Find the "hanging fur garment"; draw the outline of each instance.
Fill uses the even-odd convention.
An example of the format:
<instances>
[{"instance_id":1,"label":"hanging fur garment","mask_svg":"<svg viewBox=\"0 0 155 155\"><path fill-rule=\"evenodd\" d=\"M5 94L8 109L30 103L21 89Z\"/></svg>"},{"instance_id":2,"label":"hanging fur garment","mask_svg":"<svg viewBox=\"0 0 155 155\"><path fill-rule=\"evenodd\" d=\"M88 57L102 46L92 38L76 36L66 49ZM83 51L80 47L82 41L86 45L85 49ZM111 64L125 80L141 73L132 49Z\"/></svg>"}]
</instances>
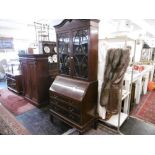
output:
<instances>
[{"instance_id":1,"label":"hanging fur garment","mask_svg":"<svg viewBox=\"0 0 155 155\"><path fill-rule=\"evenodd\" d=\"M105 69L104 76L104 80L102 86L100 100L100 104L106 108L106 118L104 119L108 119L113 115L118 113L119 105L121 98L121 89L124 75L128 66L130 60L130 56L129 49L123 49L117 48L119 49L109 49L107 52Z\"/></svg>"}]
</instances>

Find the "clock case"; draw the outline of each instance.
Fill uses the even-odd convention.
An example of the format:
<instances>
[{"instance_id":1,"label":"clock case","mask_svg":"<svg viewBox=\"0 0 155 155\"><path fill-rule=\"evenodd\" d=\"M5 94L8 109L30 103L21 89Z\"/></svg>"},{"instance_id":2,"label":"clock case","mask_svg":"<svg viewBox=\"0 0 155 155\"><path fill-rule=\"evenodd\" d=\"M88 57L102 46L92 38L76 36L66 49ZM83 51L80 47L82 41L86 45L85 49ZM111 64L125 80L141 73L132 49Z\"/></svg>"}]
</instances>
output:
<instances>
[{"instance_id":1,"label":"clock case","mask_svg":"<svg viewBox=\"0 0 155 155\"><path fill-rule=\"evenodd\" d=\"M51 55L56 54L55 50L54 49L56 46L56 42L48 41L40 41L39 43L39 47L40 53L45 54L49 56L53 56ZM45 52L44 47L47 47L45 46L49 47L50 51L49 53L46 53L46 50Z\"/></svg>"},{"instance_id":2,"label":"clock case","mask_svg":"<svg viewBox=\"0 0 155 155\"><path fill-rule=\"evenodd\" d=\"M40 53L48 56L49 57L47 58L52 57L55 55L58 57L56 50L55 52L56 46L56 42L48 41L40 41L39 43L39 47ZM49 65L49 71L50 79L50 83L51 85L53 81L58 74L58 62L56 62L53 61L48 63ZM45 46L49 47L50 51L49 53L46 53L44 49Z\"/></svg>"}]
</instances>

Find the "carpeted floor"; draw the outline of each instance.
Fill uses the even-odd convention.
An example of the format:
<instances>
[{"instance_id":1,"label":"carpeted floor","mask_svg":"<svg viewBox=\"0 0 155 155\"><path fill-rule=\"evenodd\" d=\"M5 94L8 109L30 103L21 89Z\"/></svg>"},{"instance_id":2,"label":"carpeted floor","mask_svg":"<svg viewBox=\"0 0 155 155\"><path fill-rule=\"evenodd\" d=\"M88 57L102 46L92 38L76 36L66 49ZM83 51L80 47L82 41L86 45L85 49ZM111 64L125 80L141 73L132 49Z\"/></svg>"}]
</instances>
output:
<instances>
[{"instance_id":1,"label":"carpeted floor","mask_svg":"<svg viewBox=\"0 0 155 155\"><path fill-rule=\"evenodd\" d=\"M143 120L137 118L131 117L129 117L121 127L120 130L122 134L127 135L155 135L155 125L151 123L143 121Z\"/></svg>"},{"instance_id":2,"label":"carpeted floor","mask_svg":"<svg viewBox=\"0 0 155 155\"><path fill-rule=\"evenodd\" d=\"M70 127L67 125L55 119L53 123L52 124L50 120L50 116L48 113L48 109L46 108L38 108L33 105L26 100L25 100L23 96L20 96L14 93L7 89L0 89L0 103L2 103L5 108L13 114L12 118L16 116L17 121L22 125L33 135L59 135L67 131Z\"/></svg>"},{"instance_id":3,"label":"carpeted floor","mask_svg":"<svg viewBox=\"0 0 155 155\"><path fill-rule=\"evenodd\" d=\"M14 115L11 113L0 103L0 136L1 134L4 135L28 135L31 133L19 122L18 122Z\"/></svg>"},{"instance_id":4,"label":"carpeted floor","mask_svg":"<svg viewBox=\"0 0 155 155\"><path fill-rule=\"evenodd\" d=\"M155 124L155 91L151 91L153 92L148 92L146 95L142 96L142 97L139 104L134 108L131 114L131 116L133 116L141 119L147 122L149 122Z\"/></svg>"},{"instance_id":5,"label":"carpeted floor","mask_svg":"<svg viewBox=\"0 0 155 155\"><path fill-rule=\"evenodd\" d=\"M49 115L48 110L46 107L38 108L34 106L32 109L28 109L25 111L20 110L25 106L22 107L23 103L26 100L21 96L19 96L10 91L5 89L1 89L0 92L1 96L0 97L0 101L3 102L3 104L12 114L16 115L11 117L13 120L13 117L26 129L27 129L30 134L35 135L60 135L67 132L67 131L71 129L71 127L66 124L55 118L53 120L55 121L51 122L50 117L50 113ZM99 126L97 130L92 129L86 133L84 134L93 135L102 135L117 134L114 132L112 132L106 128ZM75 132L71 135L75 135L79 133L78 132ZM4 103L7 103L6 106ZM17 103L16 104L16 105L13 104ZM5 122L6 124L8 123L6 122ZM2 113L2 115L1 118L3 115ZM1 132L4 133L6 132Z\"/></svg>"},{"instance_id":6,"label":"carpeted floor","mask_svg":"<svg viewBox=\"0 0 155 155\"><path fill-rule=\"evenodd\" d=\"M0 101L9 111L15 115L18 115L23 113L27 111L35 108L35 106L33 105L22 97L23 96L18 96L18 95L12 92L7 89L0 89Z\"/></svg>"},{"instance_id":7,"label":"carpeted floor","mask_svg":"<svg viewBox=\"0 0 155 155\"><path fill-rule=\"evenodd\" d=\"M54 120L53 124L50 120L50 116L47 108L43 108L39 109L40 108L36 108L27 112L17 116L16 119L22 123L33 135L60 135L67 131L70 127L62 122L61 122L58 120L54 119Z\"/></svg>"}]
</instances>

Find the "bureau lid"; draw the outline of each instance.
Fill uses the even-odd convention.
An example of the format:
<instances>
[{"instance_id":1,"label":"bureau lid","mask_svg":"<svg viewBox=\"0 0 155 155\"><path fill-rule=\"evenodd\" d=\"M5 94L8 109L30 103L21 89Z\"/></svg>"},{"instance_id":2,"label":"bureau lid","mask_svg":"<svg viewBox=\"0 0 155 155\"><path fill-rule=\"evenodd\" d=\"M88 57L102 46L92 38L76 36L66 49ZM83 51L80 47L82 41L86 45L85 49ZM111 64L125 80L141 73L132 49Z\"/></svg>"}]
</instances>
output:
<instances>
[{"instance_id":1,"label":"bureau lid","mask_svg":"<svg viewBox=\"0 0 155 155\"><path fill-rule=\"evenodd\" d=\"M87 82L79 80L69 78L60 76L57 76L53 83L52 84L50 88L51 91L56 92L56 93L70 98L81 102L83 99L85 95L89 85L89 82Z\"/></svg>"}]
</instances>

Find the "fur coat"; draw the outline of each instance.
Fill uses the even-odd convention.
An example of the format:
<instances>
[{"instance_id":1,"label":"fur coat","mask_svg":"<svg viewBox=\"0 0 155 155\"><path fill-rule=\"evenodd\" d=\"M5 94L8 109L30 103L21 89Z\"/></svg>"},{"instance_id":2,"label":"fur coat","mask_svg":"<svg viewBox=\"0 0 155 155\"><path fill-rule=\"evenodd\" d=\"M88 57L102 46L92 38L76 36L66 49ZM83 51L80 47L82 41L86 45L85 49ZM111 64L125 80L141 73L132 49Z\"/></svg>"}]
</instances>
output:
<instances>
[{"instance_id":1,"label":"fur coat","mask_svg":"<svg viewBox=\"0 0 155 155\"><path fill-rule=\"evenodd\" d=\"M106 108L106 112L113 114L117 114L118 113L119 105L121 98L121 91L124 75L129 64L130 58L130 56L129 49L123 49L120 48L116 49L110 49L107 51L106 62L105 67L104 78L101 91L100 101L100 105L105 107Z\"/></svg>"}]
</instances>

